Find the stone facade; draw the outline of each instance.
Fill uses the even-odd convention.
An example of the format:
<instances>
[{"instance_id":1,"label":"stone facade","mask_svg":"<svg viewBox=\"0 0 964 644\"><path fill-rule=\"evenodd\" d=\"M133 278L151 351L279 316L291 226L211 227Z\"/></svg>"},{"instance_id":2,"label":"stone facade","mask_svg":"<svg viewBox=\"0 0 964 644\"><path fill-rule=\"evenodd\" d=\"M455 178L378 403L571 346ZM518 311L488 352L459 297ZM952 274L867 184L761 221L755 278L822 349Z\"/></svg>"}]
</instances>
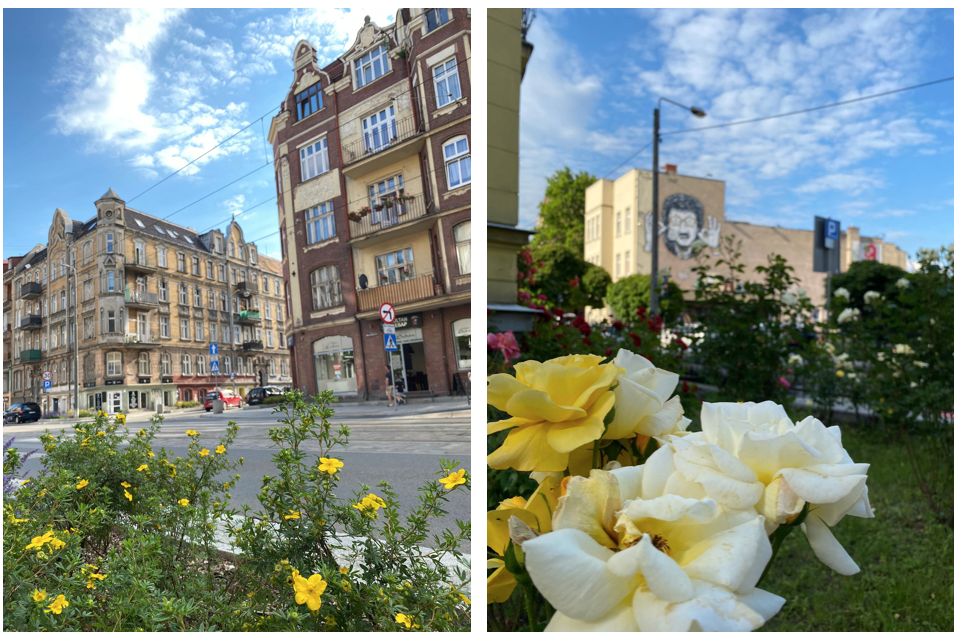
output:
<instances>
[{"instance_id":1,"label":"stone facade","mask_svg":"<svg viewBox=\"0 0 964 644\"><path fill-rule=\"evenodd\" d=\"M59 208L53 215L46 244L37 245L28 255L11 262L4 276L13 296L9 315L12 364L5 388L13 401L38 401L46 412L62 414L73 408L74 360L79 366L79 409L106 409L111 412L174 407L178 401L200 401L207 391L221 385L241 392L259 384L291 385L285 327L287 323L279 261L259 255L256 244L245 242L243 231L237 223L201 234L130 208L111 189L95 203L97 215L86 221L73 220ZM210 343L218 343L220 374L212 373ZM45 392L42 387L43 373L49 371L51 387ZM80 347L75 353L75 324Z\"/></svg>"},{"instance_id":2,"label":"stone facade","mask_svg":"<svg viewBox=\"0 0 964 644\"><path fill-rule=\"evenodd\" d=\"M800 286L818 307L826 302L826 274L813 271L813 230L793 229L727 220L725 208L725 182L718 180L677 174L675 166L667 165L668 172L659 174L659 193L662 204L659 225L659 266L661 275L667 275L685 291L688 298L692 297L697 277L693 252L698 244L707 244L710 263L721 257L720 244L725 237L731 237L740 244L741 260L747 267L746 278L756 280L755 266L766 265L768 254L779 254L785 258L801 281ZM649 274L651 268L650 241L651 232L652 184L650 172L634 169L614 180L598 180L586 190L584 255L587 260L606 269L615 281L632 274ZM874 259L905 269L909 268L907 254L898 247L879 238L861 236L857 227L850 227L841 237L841 271L846 271L852 262L861 259Z\"/></svg>"},{"instance_id":3,"label":"stone facade","mask_svg":"<svg viewBox=\"0 0 964 644\"><path fill-rule=\"evenodd\" d=\"M315 48L307 41L298 42L293 53L293 81L267 136L273 147L279 199L279 216L291 328L290 346L295 385L311 394L327 388L344 398L384 398L388 360L379 310L382 303L393 303L399 317L396 336L401 349L392 358L395 379L414 395L451 393L467 380L469 343L471 150L470 10L460 9L400 9L393 24L381 27L366 19L350 47L334 61L319 67Z\"/></svg>"}]
</instances>

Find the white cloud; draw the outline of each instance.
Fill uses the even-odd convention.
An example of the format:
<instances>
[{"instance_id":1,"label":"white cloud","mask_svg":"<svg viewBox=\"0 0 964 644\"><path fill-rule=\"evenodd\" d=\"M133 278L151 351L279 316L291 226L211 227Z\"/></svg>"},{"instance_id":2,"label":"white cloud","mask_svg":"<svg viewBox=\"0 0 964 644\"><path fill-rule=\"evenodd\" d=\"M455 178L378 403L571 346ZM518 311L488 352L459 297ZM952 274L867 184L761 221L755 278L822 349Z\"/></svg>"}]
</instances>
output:
<instances>
[{"instance_id":1,"label":"white cloud","mask_svg":"<svg viewBox=\"0 0 964 644\"><path fill-rule=\"evenodd\" d=\"M815 193L829 191L836 191L845 192L852 195L857 195L872 189L882 187L883 181L879 178L858 172L852 173L839 173L822 175L799 186L795 190L799 193Z\"/></svg>"}]
</instances>

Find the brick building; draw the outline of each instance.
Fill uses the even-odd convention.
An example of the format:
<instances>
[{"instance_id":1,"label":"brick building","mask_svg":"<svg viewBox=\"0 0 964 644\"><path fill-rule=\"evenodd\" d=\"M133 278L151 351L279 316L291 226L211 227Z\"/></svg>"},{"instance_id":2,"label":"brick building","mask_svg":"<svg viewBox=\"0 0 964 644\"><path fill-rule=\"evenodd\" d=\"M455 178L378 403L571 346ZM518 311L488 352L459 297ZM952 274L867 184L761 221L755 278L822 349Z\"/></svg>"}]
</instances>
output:
<instances>
[{"instance_id":1,"label":"brick building","mask_svg":"<svg viewBox=\"0 0 964 644\"><path fill-rule=\"evenodd\" d=\"M5 300L5 345L11 352L10 373L4 386L12 401L38 401L45 412L63 414L73 408L74 360L76 354L80 373L78 396L80 409L106 409L111 412L172 407L179 401L197 401L216 386L236 388L240 392L259 383L285 385L291 382L286 343L284 297L279 261L260 256L255 244L245 242L242 228L234 221L225 229L200 233L130 208L111 190L95 202L96 215L87 221L72 220L62 209L55 210L45 244L39 244L22 258L11 258L3 280L12 297ZM209 343L219 343L220 376L211 373ZM41 387L43 372L50 372L51 389L45 392ZM79 338L79 351L74 351L75 327Z\"/></svg>"},{"instance_id":2,"label":"brick building","mask_svg":"<svg viewBox=\"0 0 964 644\"><path fill-rule=\"evenodd\" d=\"M669 164L659 178L659 193L663 201L659 224L660 253L659 258L660 272L679 285L690 299L696 285L694 250L699 243L707 245L711 261L720 256L719 242L728 235L741 243L741 262L747 266L746 278L756 279L753 267L766 264L768 254L779 254L786 259L812 302L819 306L826 302L826 274L813 271L813 230L760 225L725 219L725 181L678 174L675 165ZM614 180L601 179L586 189L584 253L585 259L607 270L614 281L633 274L649 274L652 196L651 172L633 169ZM846 271L853 261L868 259L891 264L905 270L910 269L907 254L897 246L877 237L861 236L859 228L849 227L841 236L841 271Z\"/></svg>"},{"instance_id":3,"label":"brick building","mask_svg":"<svg viewBox=\"0 0 964 644\"><path fill-rule=\"evenodd\" d=\"M470 367L470 247L471 155L470 10L461 9L400 9L394 23L381 28L366 18L350 48L335 60L319 67L315 47L302 39L293 52L294 78L268 133L274 152L284 269L292 334L289 340L295 385L311 393L327 389L347 398L384 397L387 359L378 308L385 302L395 305L398 348L392 360L395 377L409 392L443 394L458 390Z\"/></svg>"}]
</instances>

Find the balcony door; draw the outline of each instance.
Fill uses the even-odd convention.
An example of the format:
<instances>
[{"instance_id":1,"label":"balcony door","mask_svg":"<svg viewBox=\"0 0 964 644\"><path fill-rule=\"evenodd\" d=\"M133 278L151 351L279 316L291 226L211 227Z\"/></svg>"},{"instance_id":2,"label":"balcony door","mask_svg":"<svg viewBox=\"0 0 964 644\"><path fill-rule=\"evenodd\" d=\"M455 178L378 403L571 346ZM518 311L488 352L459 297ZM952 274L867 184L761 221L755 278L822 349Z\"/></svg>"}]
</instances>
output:
<instances>
[{"instance_id":1,"label":"balcony door","mask_svg":"<svg viewBox=\"0 0 964 644\"><path fill-rule=\"evenodd\" d=\"M362 127L366 152L376 152L389 146L397 137L397 130L394 106L390 105L386 108L362 119Z\"/></svg>"},{"instance_id":2,"label":"balcony door","mask_svg":"<svg viewBox=\"0 0 964 644\"><path fill-rule=\"evenodd\" d=\"M146 339L148 335L149 326L148 325L148 317L147 313L137 313L137 331L138 339Z\"/></svg>"},{"instance_id":3,"label":"balcony door","mask_svg":"<svg viewBox=\"0 0 964 644\"><path fill-rule=\"evenodd\" d=\"M377 182L368 186L371 213L370 217L372 225L385 227L394 225L399 223L399 216L405 213L405 203L401 198L404 185L402 175L398 174Z\"/></svg>"}]
</instances>

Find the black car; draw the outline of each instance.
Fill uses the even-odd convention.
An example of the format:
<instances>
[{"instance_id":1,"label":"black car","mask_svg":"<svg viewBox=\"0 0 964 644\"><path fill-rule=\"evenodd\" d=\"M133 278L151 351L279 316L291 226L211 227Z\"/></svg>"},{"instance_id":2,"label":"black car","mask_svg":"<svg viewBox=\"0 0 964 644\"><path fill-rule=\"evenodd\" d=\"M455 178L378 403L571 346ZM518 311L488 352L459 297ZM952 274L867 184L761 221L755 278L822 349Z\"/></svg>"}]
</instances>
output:
<instances>
[{"instance_id":1,"label":"black car","mask_svg":"<svg viewBox=\"0 0 964 644\"><path fill-rule=\"evenodd\" d=\"M246 402L250 405L259 404L263 402L264 398L274 395L280 395L283 393L281 389L271 386L267 387L256 387L251 389L246 396Z\"/></svg>"},{"instance_id":2,"label":"black car","mask_svg":"<svg viewBox=\"0 0 964 644\"><path fill-rule=\"evenodd\" d=\"M38 421L41 417L41 411L38 403L24 402L22 403L14 403L4 412L3 419L5 423L16 423L33 422Z\"/></svg>"}]
</instances>

